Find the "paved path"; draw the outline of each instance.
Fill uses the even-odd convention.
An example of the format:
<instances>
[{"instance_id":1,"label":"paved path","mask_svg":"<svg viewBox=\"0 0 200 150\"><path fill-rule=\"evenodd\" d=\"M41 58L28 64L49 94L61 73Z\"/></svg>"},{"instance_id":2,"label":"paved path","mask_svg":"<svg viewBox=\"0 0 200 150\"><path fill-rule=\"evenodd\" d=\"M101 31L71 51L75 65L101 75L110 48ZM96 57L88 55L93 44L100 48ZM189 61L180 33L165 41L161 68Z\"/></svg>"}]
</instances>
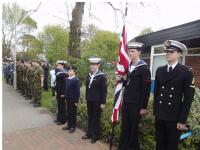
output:
<instances>
[{"instance_id":1,"label":"paved path","mask_svg":"<svg viewBox=\"0 0 200 150\"><path fill-rule=\"evenodd\" d=\"M31 104L26 100L10 86L2 82L2 89L3 97L2 101L3 107L3 150L108 150L108 146L99 142L95 143L96 144L91 144L89 140L82 140L81 137L83 135L82 131L77 129L75 133L71 134L66 131L61 130L62 126L58 126L53 123L54 118L46 109L42 108L33 108Z\"/></svg>"}]
</instances>

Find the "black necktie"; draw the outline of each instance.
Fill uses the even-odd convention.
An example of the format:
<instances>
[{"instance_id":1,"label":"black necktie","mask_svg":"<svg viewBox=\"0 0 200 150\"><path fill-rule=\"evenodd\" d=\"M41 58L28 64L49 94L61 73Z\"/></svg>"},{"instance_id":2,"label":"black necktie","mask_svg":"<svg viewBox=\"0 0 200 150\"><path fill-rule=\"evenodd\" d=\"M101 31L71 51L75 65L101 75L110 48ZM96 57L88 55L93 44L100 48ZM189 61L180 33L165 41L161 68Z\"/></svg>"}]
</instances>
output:
<instances>
[{"instance_id":1,"label":"black necktie","mask_svg":"<svg viewBox=\"0 0 200 150\"><path fill-rule=\"evenodd\" d=\"M172 70L172 66L169 67L169 72L173 71Z\"/></svg>"}]
</instances>

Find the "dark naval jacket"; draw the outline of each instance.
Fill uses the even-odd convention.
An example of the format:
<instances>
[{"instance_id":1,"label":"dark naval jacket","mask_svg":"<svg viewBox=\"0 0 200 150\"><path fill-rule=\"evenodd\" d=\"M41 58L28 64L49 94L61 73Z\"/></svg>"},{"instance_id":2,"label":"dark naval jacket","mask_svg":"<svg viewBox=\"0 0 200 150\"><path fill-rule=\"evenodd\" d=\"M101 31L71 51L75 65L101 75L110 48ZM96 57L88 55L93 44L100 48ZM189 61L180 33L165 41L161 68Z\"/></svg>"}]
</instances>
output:
<instances>
[{"instance_id":1,"label":"dark naval jacket","mask_svg":"<svg viewBox=\"0 0 200 150\"><path fill-rule=\"evenodd\" d=\"M186 123L189 112L194 95L194 80L193 75L191 69L183 65L179 64L177 64L174 69L170 72L167 72L167 70L168 66L166 65L158 68L156 72L155 82L154 93L154 102L153 107L154 105L153 111L156 118L162 120L179 122L180 123Z\"/></svg>"},{"instance_id":2,"label":"dark naval jacket","mask_svg":"<svg viewBox=\"0 0 200 150\"><path fill-rule=\"evenodd\" d=\"M140 60L140 61L135 67L135 68L131 73L129 68L127 79L128 80L124 81L125 88L124 91L124 98L123 102L126 103L133 103L139 105L141 109L146 109L147 107L149 97L150 93L151 81L151 76L150 71L147 64L142 60Z\"/></svg>"},{"instance_id":3,"label":"dark naval jacket","mask_svg":"<svg viewBox=\"0 0 200 150\"><path fill-rule=\"evenodd\" d=\"M61 95L65 95L66 83L67 76L67 72L64 68L64 70L60 71L57 72L56 77L56 84L55 89L57 93Z\"/></svg>"},{"instance_id":4,"label":"dark naval jacket","mask_svg":"<svg viewBox=\"0 0 200 150\"><path fill-rule=\"evenodd\" d=\"M98 102L101 104L105 104L106 103L107 91L107 81L106 77L104 73L100 71L98 71L96 75L95 74L92 81L92 75L90 72L88 76L87 75L86 86L86 100L89 102L93 101Z\"/></svg>"}]
</instances>

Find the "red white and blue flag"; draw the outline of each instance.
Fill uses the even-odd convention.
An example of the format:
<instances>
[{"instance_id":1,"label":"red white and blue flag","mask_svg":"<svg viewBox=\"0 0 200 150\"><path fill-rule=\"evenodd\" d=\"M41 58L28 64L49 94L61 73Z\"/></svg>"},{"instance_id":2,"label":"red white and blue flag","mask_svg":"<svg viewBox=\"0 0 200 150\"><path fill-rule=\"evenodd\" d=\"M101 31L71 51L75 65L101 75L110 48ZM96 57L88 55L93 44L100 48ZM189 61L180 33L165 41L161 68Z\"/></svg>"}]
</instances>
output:
<instances>
[{"instance_id":1,"label":"red white and blue flag","mask_svg":"<svg viewBox=\"0 0 200 150\"><path fill-rule=\"evenodd\" d=\"M121 76L125 76L127 74L129 65L129 61L127 45L127 41L125 25L124 25L121 37L120 36L120 40L118 52L118 61L116 74ZM116 86L115 93L114 104L113 113L111 119L113 123L116 123L119 119L119 112L121 107L122 101L122 95L123 91L122 90L123 86L123 82L121 81L117 81Z\"/></svg>"}]
</instances>

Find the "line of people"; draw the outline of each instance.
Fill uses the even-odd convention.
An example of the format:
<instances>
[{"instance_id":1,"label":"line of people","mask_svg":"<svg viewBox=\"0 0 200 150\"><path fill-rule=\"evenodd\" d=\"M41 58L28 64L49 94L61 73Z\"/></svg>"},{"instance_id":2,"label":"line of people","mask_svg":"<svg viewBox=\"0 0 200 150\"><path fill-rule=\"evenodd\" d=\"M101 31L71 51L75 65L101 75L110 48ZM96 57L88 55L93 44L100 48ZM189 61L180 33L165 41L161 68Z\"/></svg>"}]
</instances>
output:
<instances>
[{"instance_id":1,"label":"line of people","mask_svg":"<svg viewBox=\"0 0 200 150\"><path fill-rule=\"evenodd\" d=\"M154 92L153 111L155 118L156 150L178 150L179 140L180 134L182 130L186 129L186 123L194 95L194 80L191 68L185 66L179 63L179 58L183 52L187 50L187 47L182 43L172 40L168 40L164 42L166 57L168 64L160 67L156 71ZM131 61L126 80L119 76L117 76L117 80L122 81L125 88L123 95L121 132L118 150L139 150L140 148L138 138L138 128L140 120L146 113L150 93L151 79L151 74L148 66L146 62L140 59L143 45L142 43L134 42L128 44L128 54ZM56 95L58 110L56 121L57 125L63 125L68 121L67 125L62 130L69 130L70 134L74 132L76 128L76 116L80 93L80 81L76 76L77 68L73 66L66 67L66 61L57 61L55 70L51 70L50 73L52 76L51 84L52 88L52 95ZM86 79L86 96L88 120L87 132L81 139L91 139L91 143L95 143L99 139L100 131L100 121L102 109L105 107L107 94L107 80L105 74L99 70L101 59L96 57L89 58L90 66L90 71ZM22 62L17 63L17 72L18 76L17 81L17 86L21 93L29 98L32 98L35 107L39 106L41 101L41 96L44 76L39 60L34 60L30 62Z\"/></svg>"},{"instance_id":2,"label":"line of people","mask_svg":"<svg viewBox=\"0 0 200 150\"><path fill-rule=\"evenodd\" d=\"M17 83L17 91L22 95L24 96L26 100L31 100L30 103L33 104L34 107L40 107L41 105L42 94L44 83L44 72L41 65L42 64L40 60L34 59L35 60L27 61L22 60L16 62Z\"/></svg>"},{"instance_id":3,"label":"line of people","mask_svg":"<svg viewBox=\"0 0 200 150\"><path fill-rule=\"evenodd\" d=\"M77 68L73 66L66 68L66 61L57 61L56 66L56 71L52 70L51 71L52 78L51 82L52 88L52 95L54 95L54 90L56 91L56 95L58 110L57 117L54 122L58 125L63 125L68 121L67 125L61 129L65 130L69 130L69 133L73 133L76 128L76 120L77 106L79 101L80 93L80 82L76 75ZM87 77L86 82L86 95L88 119L88 128L86 134L81 139L91 139L91 143L95 143L99 139L100 129L100 119L102 110L105 106L107 93L107 81L104 73L99 70L101 59L99 58L92 57L89 59L90 65L90 72ZM67 114L65 113L67 108Z\"/></svg>"}]
</instances>

